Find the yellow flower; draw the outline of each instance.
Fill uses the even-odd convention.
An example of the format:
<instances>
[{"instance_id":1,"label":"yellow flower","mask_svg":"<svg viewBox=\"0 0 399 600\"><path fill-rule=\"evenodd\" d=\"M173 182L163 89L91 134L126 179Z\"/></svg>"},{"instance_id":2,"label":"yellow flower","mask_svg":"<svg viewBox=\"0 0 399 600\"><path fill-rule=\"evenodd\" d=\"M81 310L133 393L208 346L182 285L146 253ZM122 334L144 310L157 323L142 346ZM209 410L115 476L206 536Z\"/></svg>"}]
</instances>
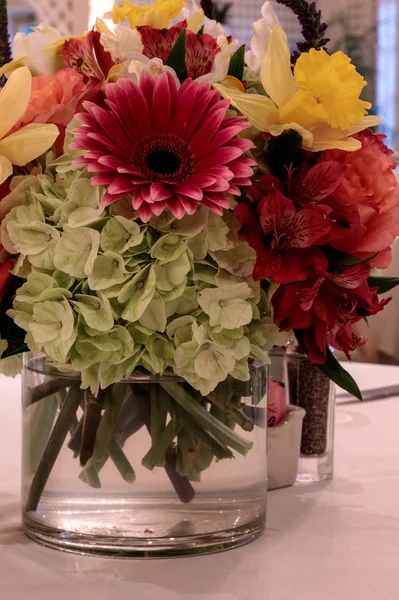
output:
<instances>
[{"instance_id":1,"label":"yellow flower","mask_svg":"<svg viewBox=\"0 0 399 600\"><path fill-rule=\"evenodd\" d=\"M158 29L167 28L171 19L175 18L179 15L185 4L185 0L157 0L151 5L140 6L132 4L128 0L124 0L124 4L120 7L115 4L112 11L112 19L115 24L123 22L128 18L131 28L144 25L148 25Z\"/></svg>"},{"instance_id":2,"label":"yellow flower","mask_svg":"<svg viewBox=\"0 0 399 600\"><path fill-rule=\"evenodd\" d=\"M0 113L2 117L0 124L0 185L13 173L13 165L23 166L41 155L53 145L59 134L57 126L50 124L29 124L13 133L8 134L23 116L27 108L30 98L32 77L28 67L21 67L12 73L8 81L0 93Z\"/></svg>"},{"instance_id":3,"label":"yellow flower","mask_svg":"<svg viewBox=\"0 0 399 600\"><path fill-rule=\"evenodd\" d=\"M359 99L361 92L366 83L358 73L348 57L340 51L330 56L323 50L312 50L299 58L293 74L290 62L290 52L286 36L281 27L277 25L273 28L270 40L268 50L263 60L260 73L263 87L269 97L251 93L243 93L236 89L215 84L214 86L225 98L229 98L232 105L245 115L258 130L277 136L290 129L295 130L303 137L303 148L315 152L329 149L358 150L362 144L352 136L356 133L381 123L380 117L365 116L371 105Z\"/></svg>"},{"instance_id":4,"label":"yellow flower","mask_svg":"<svg viewBox=\"0 0 399 600\"><path fill-rule=\"evenodd\" d=\"M355 66L351 64L351 59L341 51L329 56L325 50L311 49L309 53L303 53L298 60L294 71L296 83L300 89L291 101L294 106L296 102L296 96L301 96L301 101L313 124L325 120L334 128L347 129L352 123L360 121L372 106L369 102L362 101L360 97L362 90L367 84L363 77L357 72ZM282 112L289 116L290 107L286 106Z\"/></svg>"}]
</instances>

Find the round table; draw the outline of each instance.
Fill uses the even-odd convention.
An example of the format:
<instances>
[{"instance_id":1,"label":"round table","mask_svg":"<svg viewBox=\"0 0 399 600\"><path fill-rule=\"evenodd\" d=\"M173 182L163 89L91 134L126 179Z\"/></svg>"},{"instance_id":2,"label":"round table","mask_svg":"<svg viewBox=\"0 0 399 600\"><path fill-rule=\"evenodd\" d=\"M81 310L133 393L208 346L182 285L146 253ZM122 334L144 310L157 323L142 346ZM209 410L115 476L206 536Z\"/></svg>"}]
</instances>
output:
<instances>
[{"instance_id":1,"label":"round table","mask_svg":"<svg viewBox=\"0 0 399 600\"><path fill-rule=\"evenodd\" d=\"M25 537L20 528L19 505L20 448L19 381L0 378L0 596L6 600L289 600L396 600L399 595L399 398L363 403L338 399L336 438L336 476L333 482L315 486L299 486L270 493L268 504L268 528L262 538L247 546L216 555L157 561L111 560L65 554L36 545ZM399 384L399 367L354 364L349 367L363 389Z\"/></svg>"}]
</instances>

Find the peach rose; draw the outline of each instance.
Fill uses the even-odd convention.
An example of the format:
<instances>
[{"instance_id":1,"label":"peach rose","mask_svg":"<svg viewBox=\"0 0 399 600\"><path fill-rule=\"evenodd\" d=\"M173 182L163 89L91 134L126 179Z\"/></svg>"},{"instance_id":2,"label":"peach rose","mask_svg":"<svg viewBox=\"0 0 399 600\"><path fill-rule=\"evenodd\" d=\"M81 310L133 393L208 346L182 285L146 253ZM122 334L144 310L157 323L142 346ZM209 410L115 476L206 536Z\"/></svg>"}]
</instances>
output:
<instances>
[{"instance_id":1,"label":"peach rose","mask_svg":"<svg viewBox=\"0 0 399 600\"><path fill-rule=\"evenodd\" d=\"M376 255L371 263L373 267L386 268L392 259L390 247L399 233L399 189L394 171L397 165L391 157L392 153L383 142L385 136L374 134L368 129L354 137L361 141L363 147L355 152L346 152L335 150L323 152L320 161L333 161L347 166L342 180L337 189L322 202L332 211L329 215L334 224L324 241L337 249L363 259Z\"/></svg>"},{"instance_id":2,"label":"peach rose","mask_svg":"<svg viewBox=\"0 0 399 600\"><path fill-rule=\"evenodd\" d=\"M21 120L17 125L17 128L30 123L53 123L61 126L66 127L73 118L79 104L88 91L88 87L83 81L83 77L73 69L69 68L65 68L52 75L40 75L32 78L32 89L30 101L26 112Z\"/></svg>"}]
</instances>

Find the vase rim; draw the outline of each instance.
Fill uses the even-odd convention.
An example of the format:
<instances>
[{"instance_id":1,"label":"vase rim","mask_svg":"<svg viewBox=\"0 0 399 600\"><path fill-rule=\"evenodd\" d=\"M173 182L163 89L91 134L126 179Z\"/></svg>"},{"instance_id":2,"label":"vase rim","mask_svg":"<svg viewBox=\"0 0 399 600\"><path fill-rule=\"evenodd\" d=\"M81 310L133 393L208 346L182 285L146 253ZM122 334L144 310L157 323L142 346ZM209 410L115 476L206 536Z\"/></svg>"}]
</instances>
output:
<instances>
[{"instance_id":1,"label":"vase rim","mask_svg":"<svg viewBox=\"0 0 399 600\"><path fill-rule=\"evenodd\" d=\"M77 381L81 381L81 374L72 370L67 370L63 371L58 368L42 354L38 355L32 355L32 353L27 353L25 368L33 372L44 375L52 376L56 376L60 378L73 379ZM135 369L130 376L121 380L121 382L129 383L140 382L158 382L167 379L168 381L184 383L185 379L175 374L169 366L162 374L153 374L148 372L143 369ZM267 366L265 362L257 359L249 359L249 368L250 372L258 369Z\"/></svg>"}]
</instances>

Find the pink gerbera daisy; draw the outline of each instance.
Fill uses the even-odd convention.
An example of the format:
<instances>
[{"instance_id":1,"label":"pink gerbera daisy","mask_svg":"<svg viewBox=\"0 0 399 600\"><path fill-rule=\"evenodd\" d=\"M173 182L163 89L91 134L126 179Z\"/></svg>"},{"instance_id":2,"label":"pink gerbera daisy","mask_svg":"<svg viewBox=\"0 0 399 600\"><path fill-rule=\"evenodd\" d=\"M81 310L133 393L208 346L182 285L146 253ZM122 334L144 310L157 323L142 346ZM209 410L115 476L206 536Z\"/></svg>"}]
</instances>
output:
<instances>
[{"instance_id":1,"label":"pink gerbera daisy","mask_svg":"<svg viewBox=\"0 0 399 600\"><path fill-rule=\"evenodd\" d=\"M96 173L92 180L93 184L108 188L102 202L106 206L128 194L132 194L132 205L144 222L148 221L152 215L160 215L167 206L177 219L195 212L199 203L220 215L230 205L226 194L240 195L239 186L248 186L255 162L242 155L254 145L250 140L235 137L250 124L242 117L225 117L230 101L221 99L219 93L212 90L207 83L197 84L188 78L179 89L172 74L164 72L155 79L143 72L139 85L128 79L121 79L116 83L107 85L105 91L107 109L89 102L84 103L85 112L77 115L83 125L76 130L77 134L71 148L85 151L84 155L74 162L79 165L87 165L89 172Z\"/></svg>"}]
</instances>

